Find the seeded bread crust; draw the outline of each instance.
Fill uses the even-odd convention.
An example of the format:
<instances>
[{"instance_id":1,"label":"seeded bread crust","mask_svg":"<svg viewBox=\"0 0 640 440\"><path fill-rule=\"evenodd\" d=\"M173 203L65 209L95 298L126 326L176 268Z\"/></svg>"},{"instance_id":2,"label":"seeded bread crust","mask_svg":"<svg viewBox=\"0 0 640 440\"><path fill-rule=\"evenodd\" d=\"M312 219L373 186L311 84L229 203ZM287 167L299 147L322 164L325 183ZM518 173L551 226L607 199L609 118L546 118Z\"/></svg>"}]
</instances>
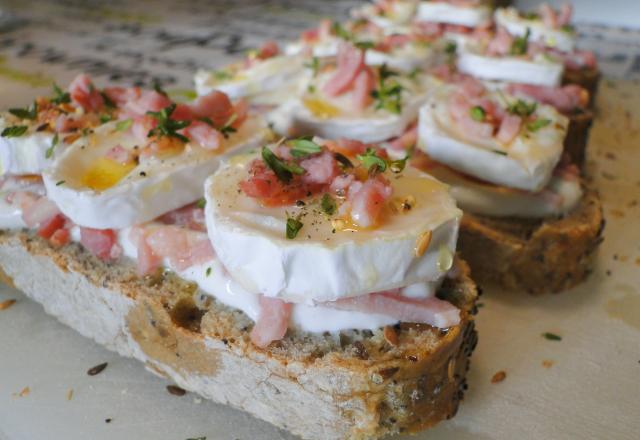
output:
<instances>
[{"instance_id":1,"label":"seeded bread crust","mask_svg":"<svg viewBox=\"0 0 640 440\"><path fill-rule=\"evenodd\" d=\"M93 257L75 243L55 250L46 241L23 232L0 232L0 265L4 279L44 306L46 311L85 336L123 355L139 359L153 372L169 378L182 387L215 401L231 405L307 439L373 439L394 433L419 431L455 414L466 387L465 376L469 366L469 358L478 341L473 319L477 291L465 263L457 258L452 277L446 279L438 294L463 310L461 324L444 331L424 325L404 324L375 331L352 331L321 335L290 331L283 340L261 350L250 343L249 337L252 321L245 315L201 294L195 285L166 272L143 278L138 277L132 264L107 264Z\"/></svg>"},{"instance_id":2,"label":"seeded bread crust","mask_svg":"<svg viewBox=\"0 0 640 440\"><path fill-rule=\"evenodd\" d=\"M459 253L469 263L474 279L481 283L493 283L510 290L522 290L534 295L546 293L559 293L582 282L591 272L592 257L601 242L605 222L599 197L596 191L587 189L579 205L569 215L558 219L532 220L509 218L493 218L465 213L461 223L459 242Z\"/></svg>"},{"instance_id":3,"label":"seeded bread crust","mask_svg":"<svg viewBox=\"0 0 640 440\"><path fill-rule=\"evenodd\" d=\"M589 131L593 121L594 115L592 110L586 110L569 115L569 121L570 121L564 143L564 152L568 155L571 162L579 167L583 166L586 155L586 151L589 135Z\"/></svg>"}]
</instances>

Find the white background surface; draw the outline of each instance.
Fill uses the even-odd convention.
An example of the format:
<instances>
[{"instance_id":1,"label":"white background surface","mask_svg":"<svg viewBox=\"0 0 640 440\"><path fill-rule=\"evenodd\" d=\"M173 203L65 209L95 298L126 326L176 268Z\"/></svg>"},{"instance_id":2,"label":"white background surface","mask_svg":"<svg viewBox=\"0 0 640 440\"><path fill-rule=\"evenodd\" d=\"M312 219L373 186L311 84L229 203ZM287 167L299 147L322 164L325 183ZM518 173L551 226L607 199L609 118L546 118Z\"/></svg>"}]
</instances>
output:
<instances>
[{"instance_id":1,"label":"white background surface","mask_svg":"<svg viewBox=\"0 0 640 440\"><path fill-rule=\"evenodd\" d=\"M425 440L510 439L637 439L640 431L640 167L640 87L637 82L603 81L598 101L600 117L592 132L589 171L602 192L608 224L594 273L585 285L561 295L538 298L486 289L478 319L480 342L472 360L468 391L457 417L416 438ZM0 299L15 298L19 301L9 309L0 312L0 440L41 440L129 439L177 440L205 436L209 440L292 439L289 435L243 413L202 400L191 394L179 397L167 393L166 382L145 371L142 365L108 352L44 314L40 307L9 288L0 289ZM31 88L23 81L7 80L7 67L0 62L0 93L2 107L25 103L46 89ZM18 32L19 40L50 44L64 37L67 26L53 20L48 27L27 28ZM72 75L68 66L41 67L41 73L65 83ZM73 42L57 42L73 52L90 52L91 44L77 35ZM15 58L10 69L33 72L35 57ZM90 378L85 371L101 362L110 362L105 372ZM504 383L490 384L490 378L500 369L508 373ZM548 331L562 336L562 341L548 341L540 335ZM87 21L83 28L101 33L101 27ZM21 46L15 45L3 53L14 58ZM182 47L168 54L179 58L185 52ZM100 34L100 39L115 38L121 34ZM26 386L31 390L27 396L17 396ZM178 74L178 86L189 80ZM541 364L546 360L554 362L549 369ZM47 8L31 10L47 15ZM172 22L162 24L165 30L176 24ZM73 399L67 400L68 390L73 389Z\"/></svg>"}]
</instances>

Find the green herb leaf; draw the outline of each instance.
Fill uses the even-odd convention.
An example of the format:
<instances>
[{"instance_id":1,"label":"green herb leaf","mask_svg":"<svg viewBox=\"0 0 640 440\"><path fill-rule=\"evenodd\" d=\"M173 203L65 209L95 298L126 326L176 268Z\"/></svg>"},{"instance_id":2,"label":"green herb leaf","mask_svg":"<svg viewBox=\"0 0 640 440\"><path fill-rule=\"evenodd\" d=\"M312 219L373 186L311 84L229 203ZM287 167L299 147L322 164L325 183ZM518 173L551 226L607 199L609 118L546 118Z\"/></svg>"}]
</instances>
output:
<instances>
[{"instance_id":1,"label":"green herb leaf","mask_svg":"<svg viewBox=\"0 0 640 440\"><path fill-rule=\"evenodd\" d=\"M32 105L26 109L18 108L12 108L7 111L17 117L21 119L35 120L37 117L38 109L37 102L34 101Z\"/></svg>"},{"instance_id":2,"label":"green herb leaf","mask_svg":"<svg viewBox=\"0 0 640 440\"><path fill-rule=\"evenodd\" d=\"M60 186L64 184L65 182L65 180L61 180L59 181L54 185L59 186Z\"/></svg>"},{"instance_id":3,"label":"green herb leaf","mask_svg":"<svg viewBox=\"0 0 640 440\"><path fill-rule=\"evenodd\" d=\"M347 31L338 21L332 23L331 29L332 33L336 35L338 37L343 39L347 41L351 41L353 37L352 34Z\"/></svg>"},{"instance_id":4,"label":"green herb leaf","mask_svg":"<svg viewBox=\"0 0 640 440\"><path fill-rule=\"evenodd\" d=\"M11 126L4 128L0 135L0 136L9 138L10 137L19 137L25 134L28 128L27 126L23 125L19 125L15 126Z\"/></svg>"},{"instance_id":5,"label":"green herb leaf","mask_svg":"<svg viewBox=\"0 0 640 440\"><path fill-rule=\"evenodd\" d=\"M117 107L116 103L109 98L109 97L106 93L102 92L100 92L100 94L103 99L104 105L108 108L113 109Z\"/></svg>"},{"instance_id":6,"label":"green herb leaf","mask_svg":"<svg viewBox=\"0 0 640 440\"><path fill-rule=\"evenodd\" d=\"M227 139L231 133L233 133L237 132L236 128L232 127L232 125L237 119L237 114L233 113L227 121L219 130L223 135Z\"/></svg>"},{"instance_id":7,"label":"green herb leaf","mask_svg":"<svg viewBox=\"0 0 640 440\"><path fill-rule=\"evenodd\" d=\"M495 149L491 151L494 153L500 155L506 156L508 155L507 152L506 152L499 150L495 150Z\"/></svg>"},{"instance_id":8,"label":"green herb leaf","mask_svg":"<svg viewBox=\"0 0 640 440\"><path fill-rule=\"evenodd\" d=\"M486 117L486 112L483 107L479 106L475 106L470 109L470 114L471 118L475 121L482 122L484 122Z\"/></svg>"},{"instance_id":9,"label":"green herb leaf","mask_svg":"<svg viewBox=\"0 0 640 440\"><path fill-rule=\"evenodd\" d=\"M58 133L55 133L54 137L53 137L51 146L46 150L45 154L45 158L48 159L52 157L55 148L59 141L59 137Z\"/></svg>"},{"instance_id":10,"label":"green herb leaf","mask_svg":"<svg viewBox=\"0 0 640 440\"><path fill-rule=\"evenodd\" d=\"M279 180L285 183L289 183L293 177L293 174L300 175L304 174L304 169L294 163L286 163L276 156L270 149L265 146L262 148L261 153L262 158L265 163L276 175Z\"/></svg>"},{"instance_id":11,"label":"green herb leaf","mask_svg":"<svg viewBox=\"0 0 640 440\"><path fill-rule=\"evenodd\" d=\"M456 54L457 50L457 43L453 41L448 41L445 46L445 48L444 50L446 55L452 56Z\"/></svg>"},{"instance_id":12,"label":"green herb leaf","mask_svg":"<svg viewBox=\"0 0 640 440\"><path fill-rule=\"evenodd\" d=\"M353 164L351 162L347 157L340 153L335 152L337 153L334 153L334 158L339 162L339 166L343 168L353 168Z\"/></svg>"},{"instance_id":13,"label":"green herb leaf","mask_svg":"<svg viewBox=\"0 0 640 440\"><path fill-rule=\"evenodd\" d=\"M526 127L529 131L534 132L535 132L544 127L548 126L551 122L551 120L547 119L536 119L535 121L528 123Z\"/></svg>"},{"instance_id":14,"label":"green herb leaf","mask_svg":"<svg viewBox=\"0 0 640 440\"><path fill-rule=\"evenodd\" d=\"M325 193L322 198L321 201L321 208L324 213L330 216L331 215L335 213L337 209L337 205L335 200L333 199L329 193Z\"/></svg>"},{"instance_id":15,"label":"green herb leaf","mask_svg":"<svg viewBox=\"0 0 640 440\"><path fill-rule=\"evenodd\" d=\"M356 156L358 159L367 170L377 172L384 172L387 167L387 163L381 158L377 155L375 149L368 148L365 153L366 154Z\"/></svg>"},{"instance_id":16,"label":"green herb leaf","mask_svg":"<svg viewBox=\"0 0 640 440\"><path fill-rule=\"evenodd\" d=\"M163 96L168 97L168 93L163 89L160 83L161 82L155 81L153 83L153 89L158 93Z\"/></svg>"},{"instance_id":17,"label":"green herb leaf","mask_svg":"<svg viewBox=\"0 0 640 440\"><path fill-rule=\"evenodd\" d=\"M389 169L394 173L399 173L403 171L405 169L407 161L409 158L409 156L407 156L403 159L391 161L389 163Z\"/></svg>"},{"instance_id":18,"label":"green herb leaf","mask_svg":"<svg viewBox=\"0 0 640 440\"><path fill-rule=\"evenodd\" d=\"M561 29L562 31L568 33L573 33L575 32L575 28L573 25L569 24L566 24L561 27Z\"/></svg>"},{"instance_id":19,"label":"green herb leaf","mask_svg":"<svg viewBox=\"0 0 640 440\"><path fill-rule=\"evenodd\" d=\"M70 95L69 93L64 91L54 83L53 86L54 97L52 99L51 97L51 102L57 105L59 105L63 103L70 103L71 101Z\"/></svg>"},{"instance_id":20,"label":"green herb leaf","mask_svg":"<svg viewBox=\"0 0 640 440\"><path fill-rule=\"evenodd\" d=\"M205 198L201 198L196 202L196 206L201 209L203 209L206 205L206 200Z\"/></svg>"},{"instance_id":21,"label":"green herb leaf","mask_svg":"<svg viewBox=\"0 0 640 440\"><path fill-rule=\"evenodd\" d=\"M130 119L126 119L124 120L118 121L115 126L116 130L119 131L124 131L128 130L131 126L134 120Z\"/></svg>"},{"instance_id":22,"label":"green herb leaf","mask_svg":"<svg viewBox=\"0 0 640 440\"><path fill-rule=\"evenodd\" d=\"M510 49L510 54L515 55L525 55L528 50L528 42L530 35L530 30L531 29L527 28L525 34L522 36L515 37Z\"/></svg>"},{"instance_id":23,"label":"green herb leaf","mask_svg":"<svg viewBox=\"0 0 640 440\"><path fill-rule=\"evenodd\" d=\"M148 112L146 113L158 121L158 125L153 129L148 132L148 137L157 136L163 136L174 137L186 143L190 140L185 136L176 132L190 125L190 121L179 121L171 119L171 115L174 111L176 107L176 103L172 103L171 105L157 112Z\"/></svg>"},{"instance_id":24,"label":"green herb leaf","mask_svg":"<svg viewBox=\"0 0 640 440\"><path fill-rule=\"evenodd\" d=\"M544 337L548 340L557 341L561 341L562 339L562 337L556 334L548 332L546 332L541 335Z\"/></svg>"},{"instance_id":25,"label":"green herb leaf","mask_svg":"<svg viewBox=\"0 0 640 440\"><path fill-rule=\"evenodd\" d=\"M212 269L213 268L209 267L206 270L205 274L208 278L211 275Z\"/></svg>"},{"instance_id":26,"label":"green herb leaf","mask_svg":"<svg viewBox=\"0 0 640 440\"><path fill-rule=\"evenodd\" d=\"M508 105L507 110L510 113L520 116L524 118L531 116L535 112L537 108L537 103L535 102L528 103L522 99L518 99L518 100Z\"/></svg>"},{"instance_id":27,"label":"green herb leaf","mask_svg":"<svg viewBox=\"0 0 640 440\"><path fill-rule=\"evenodd\" d=\"M358 41L353 43L353 45L357 48L361 50L366 50L371 49L375 47L375 43L371 41Z\"/></svg>"},{"instance_id":28,"label":"green herb leaf","mask_svg":"<svg viewBox=\"0 0 640 440\"><path fill-rule=\"evenodd\" d=\"M214 78L219 81L223 81L228 80L233 78L233 74L225 70L221 70L217 71L214 71L213 74Z\"/></svg>"},{"instance_id":29,"label":"green herb leaf","mask_svg":"<svg viewBox=\"0 0 640 440\"><path fill-rule=\"evenodd\" d=\"M104 124L112 120L113 119L111 115L109 114L101 114L99 117L100 123Z\"/></svg>"},{"instance_id":30,"label":"green herb leaf","mask_svg":"<svg viewBox=\"0 0 640 440\"><path fill-rule=\"evenodd\" d=\"M297 158L300 158L308 156L312 154L320 153L322 150L320 146L314 142L308 139L301 138L299 139L294 139L289 142L292 146L290 151L293 156Z\"/></svg>"},{"instance_id":31,"label":"green herb leaf","mask_svg":"<svg viewBox=\"0 0 640 440\"><path fill-rule=\"evenodd\" d=\"M314 56L311 60L310 62L306 62L304 63L304 67L311 69L312 73L312 75L315 79L319 70L320 64L319 58Z\"/></svg>"},{"instance_id":32,"label":"green herb leaf","mask_svg":"<svg viewBox=\"0 0 640 440\"><path fill-rule=\"evenodd\" d=\"M371 91L371 95L376 101L376 110L383 109L396 114L400 114L402 110L402 92L404 89L396 80L390 80L390 78L397 75L397 73L389 69L386 64L382 65L379 71L378 89Z\"/></svg>"},{"instance_id":33,"label":"green herb leaf","mask_svg":"<svg viewBox=\"0 0 640 440\"><path fill-rule=\"evenodd\" d=\"M288 217L286 223L286 239L294 239L297 235L300 230L303 226L303 223L297 218Z\"/></svg>"}]
</instances>

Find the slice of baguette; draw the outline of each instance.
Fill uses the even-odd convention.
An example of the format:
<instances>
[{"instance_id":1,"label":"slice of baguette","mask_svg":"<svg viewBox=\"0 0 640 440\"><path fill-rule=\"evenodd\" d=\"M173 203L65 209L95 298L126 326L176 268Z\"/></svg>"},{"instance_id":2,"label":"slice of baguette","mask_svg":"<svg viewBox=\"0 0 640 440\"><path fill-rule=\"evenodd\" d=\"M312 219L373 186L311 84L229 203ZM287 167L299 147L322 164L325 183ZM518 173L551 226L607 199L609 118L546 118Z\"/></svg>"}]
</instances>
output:
<instances>
[{"instance_id":1,"label":"slice of baguette","mask_svg":"<svg viewBox=\"0 0 640 440\"><path fill-rule=\"evenodd\" d=\"M588 143L589 131L593 121L594 115L592 110L581 110L568 115L570 121L564 143L564 151L569 157L570 161L579 167L583 166L586 155L586 148Z\"/></svg>"},{"instance_id":2,"label":"slice of baguette","mask_svg":"<svg viewBox=\"0 0 640 440\"><path fill-rule=\"evenodd\" d=\"M171 274L163 273L142 279L137 276L133 264L107 264L93 257L75 243L56 250L41 239L23 232L0 232L0 266L4 272L3 278L43 305L46 311L85 336L123 355L139 359L151 370L174 381L180 386L212 400L234 406L307 439L374 439L390 433L415 432L455 415L466 386L465 378L470 356L478 340L473 319L477 291L464 261L456 260L455 277L447 278L437 295L452 302L462 310L462 322L446 331L415 324L403 324L375 331L347 331L338 335L289 332L283 340L272 344L266 349L258 349L248 340L252 321L245 315L199 293L197 287Z\"/></svg>"},{"instance_id":3,"label":"slice of baguette","mask_svg":"<svg viewBox=\"0 0 640 440\"><path fill-rule=\"evenodd\" d=\"M596 191L587 189L578 207L561 219L532 220L509 218L494 218L465 213L461 224L459 240L459 253L469 263L474 279L481 283L493 283L510 290L522 290L535 295L549 292L557 293L576 285L585 279L591 271L592 256L603 239L602 234L605 223L600 200Z\"/></svg>"},{"instance_id":4,"label":"slice of baguette","mask_svg":"<svg viewBox=\"0 0 640 440\"><path fill-rule=\"evenodd\" d=\"M589 93L589 103L591 107L594 104L599 82L601 77L601 73L599 69L595 68L583 68L581 69L565 69L562 81L563 84L576 84L586 89Z\"/></svg>"}]
</instances>

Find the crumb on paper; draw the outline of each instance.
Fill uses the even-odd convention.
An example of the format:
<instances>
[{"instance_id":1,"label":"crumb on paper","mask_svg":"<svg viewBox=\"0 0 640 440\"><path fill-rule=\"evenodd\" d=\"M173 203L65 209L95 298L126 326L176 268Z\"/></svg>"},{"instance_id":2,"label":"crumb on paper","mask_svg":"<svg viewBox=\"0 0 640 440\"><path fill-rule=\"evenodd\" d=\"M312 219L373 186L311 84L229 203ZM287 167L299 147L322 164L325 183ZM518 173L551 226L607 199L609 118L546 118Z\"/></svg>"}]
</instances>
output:
<instances>
[{"instance_id":1,"label":"crumb on paper","mask_svg":"<svg viewBox=\"0 0 640 440\"><path fill-rule=\"evenodd\" d=\"M619 209L612 209L611 208L610 213L613 217L620 218L624 218L625 216L625 212Z\"/></svg>"},{"instance_id":2,"label":"crumb on paper","mask_svg":"<svg viewBox=\"0 0 640 440\"><path fill-rule=\"evenodd\" d=\"M102 372L107 366L108 364L109 363L105 362L103 363L95 366L91 368L86 373L90 376L94 376Z\"/></svg>"},{"instance_id":3,"label":"crumb on paper","mask_svg":"<svg viewBox=\"0 0 640 440\"><path fill-rule=\"evenodd\" d=\"M29 395L30 393L30 388L29 386L25 386L19 393L14 393L14 396L21 397L25 397Z\"/></svg>"},{"instance_id":4,"label":"crumb on paper","mask_svg":"<svg viewBox=\"0 0 640 440\"><path fill-rule=\"evenodd\" d=\"M5 310L9 308L16 303L16 300L14 299L10 299L0 302L0 310Z\"/></svg>"},{"instance_id":5,"label":"crumb on paper","mask_svg":"<svg viewBox=\"0 0 640 440\"><path fill-rule=\"evenodd\" d=\"M179 387L175 385L168 385L166 388L169 393L176 396L182 396L186 394L186 391L180 387Z\"/></svg>"},{"instance_id":6,"label":"crumb on paper","mask_svg":"<svg viewBox=\"0 0 640 440\"><path fill-rule=\"evenodd\" d=\"M496 372L493 376L491 380L491 384L492 382L493 384L501 382L505 380L506 376L506 372L503 370Z\"/></svg>"},{"instance_id":7,"label":"crumb on paper","mask_svg":"<svg viewBox=\"0 0 640 440\"><path fill-rule=\"evenodd\" d=\"M69 389L67 392L67 400L70 401L72 400L74 394L74 390L73 389Z\"/></svg>"},{"instance_id":8,"label":"crumb on paper","mask_svg":"<svg viewBox=\"0 0 640 440\"><path fill-rule=\"evenodd\" d=\"M551 368L555 363L555 361L551 360L543 360L542 362L542 366L546 368Z\"/></svg>"}]
</instances>

